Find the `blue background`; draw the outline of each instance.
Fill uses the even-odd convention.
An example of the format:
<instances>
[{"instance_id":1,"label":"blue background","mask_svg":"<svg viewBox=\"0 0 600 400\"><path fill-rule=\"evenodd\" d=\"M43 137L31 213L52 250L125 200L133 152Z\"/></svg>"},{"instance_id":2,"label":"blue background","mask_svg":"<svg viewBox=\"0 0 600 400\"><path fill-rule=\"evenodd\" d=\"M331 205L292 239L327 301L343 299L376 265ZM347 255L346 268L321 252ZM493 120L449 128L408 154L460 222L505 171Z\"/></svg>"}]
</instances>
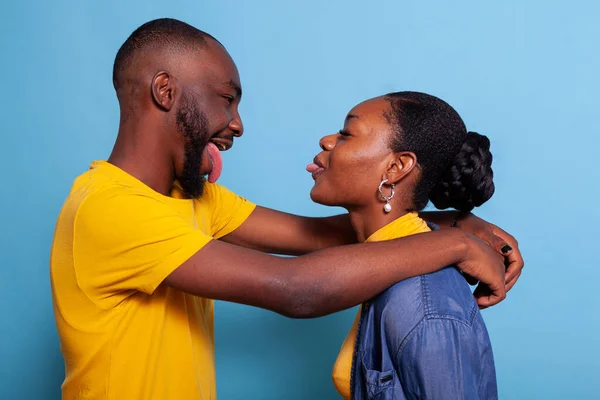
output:
<instances>
[{"instance_id":1,"label":"blue background","mask_svg":"<svg viewBox=\"0 0 600 400\"><path fill-rule=\"evenodd\" d=\"M326 215L336 211L312 204L308 195L312 181L303 168L318 150L317 141L322 135L338 131L349 108L364 99L395 90L419 90L444 98L460 112L470 129L489 135L492 141L497 195L477 213L517 236L526 259L526 272L504 303L484 312L495 350L501 399L592 399L600 392L599 297L596 292L600 275L596 254L599 213L595 203L600 175L597 165L600 52L598 47L600 3L593 1L407 1L368 2L328 1L277 2L255 1L101 1L3 1L0 19L1 124L2 228L0 232L0 352L0 399L58 399L64 372L52 312L48 272L49 251L56 217L74 177L85 170L92 159L107 158L116 135L119 111L111 83L112 61L120 45L136 27L150 19L166 16L182 19L216 36L227 47L240 69L244 91L241 110L247 132L225 156L222 183L259 204L301 214ZM215 307L219 399L336 399L330 376L331 366L354 315L354 309L316 320L297 321L249 307L220 303Z\"/></svg>"}]
</instances>

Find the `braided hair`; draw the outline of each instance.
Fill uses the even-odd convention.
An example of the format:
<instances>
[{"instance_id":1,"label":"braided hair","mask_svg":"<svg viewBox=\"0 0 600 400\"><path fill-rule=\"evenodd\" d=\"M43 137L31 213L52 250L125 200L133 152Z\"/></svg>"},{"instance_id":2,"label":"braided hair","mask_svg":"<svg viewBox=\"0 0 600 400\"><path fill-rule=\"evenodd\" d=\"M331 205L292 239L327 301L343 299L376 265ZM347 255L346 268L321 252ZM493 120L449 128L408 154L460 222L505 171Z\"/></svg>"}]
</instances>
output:
<instances>
[{"instance_id":1,"label":"braided hair","mask_svg":"<svg viewBox=\"0 0 600 400\"><path fill-rule=\"evenodd\" d=\"M407 151L415 153L421 172L421 177L415 188L413 203L415 211L422 210L430 200L437 209L453 208L463 213L467 213L489 200L494 192L492 164L492 155L490 151L490 142L487 137L474 132L467 132L464 122L453 108L441 99L424 93L414 92L396 92L383 96L391 104L391 112L386 112L385 116L393 131L390 147L395 152Z\"/></svg>"}]
</instances>

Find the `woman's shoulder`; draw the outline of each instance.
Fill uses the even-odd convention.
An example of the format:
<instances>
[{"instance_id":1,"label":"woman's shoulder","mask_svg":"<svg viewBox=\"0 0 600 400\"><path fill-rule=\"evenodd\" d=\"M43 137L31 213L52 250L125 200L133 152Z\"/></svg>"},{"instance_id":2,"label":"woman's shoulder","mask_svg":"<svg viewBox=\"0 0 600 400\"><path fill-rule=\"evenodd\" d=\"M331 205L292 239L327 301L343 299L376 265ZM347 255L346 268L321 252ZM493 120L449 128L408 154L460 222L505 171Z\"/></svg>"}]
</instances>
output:
<instances>
[{"instance_id":1,"label":"woman's shoulder","mask_svg":"<svg viewBox=\"0 0 600 400\"><path fill-rule=\"evenodd\" d=\"M372 305L376 311L386 315L386 319L392 317L405 325L415 325L425 318L448 318L471 324L478 310L477 306L469 285L461 274L456 268L451 266L436 272L407 279L392 286L373 300Z\"/></svg>"}]
</instances>

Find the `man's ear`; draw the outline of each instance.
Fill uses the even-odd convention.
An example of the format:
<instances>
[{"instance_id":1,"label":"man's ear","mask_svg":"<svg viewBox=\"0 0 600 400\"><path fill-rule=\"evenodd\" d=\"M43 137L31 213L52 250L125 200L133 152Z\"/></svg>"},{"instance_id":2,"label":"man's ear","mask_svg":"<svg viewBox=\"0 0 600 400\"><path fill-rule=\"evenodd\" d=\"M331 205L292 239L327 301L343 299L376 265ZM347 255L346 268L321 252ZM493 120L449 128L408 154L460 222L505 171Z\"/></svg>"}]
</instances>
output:
<instances>
[{"instance_id":1,"label":"man's ear","mask_svg":"<svg viewBox=\"0 0 600 400\"><path fill-rule=\"evenodd\" d=\"M171 110L175 102L175 96L177 93L178 89L176 81L167 71L161 71L156 73L152 80L151 89L152 96L155 103L158 107L167 112Z\"/></svg>"},{"instance_id":2,"label":"man's ear","mask_svg":"<svg viewBox=\"0 0 600 400\"><path fill-rule=\"evenodd\" d=\"M415 154L411 152L402 152L398 153L395 153L393 159L390 160L386 173L386 176L388 180L387 184L396 184L408 175L417 165L417 158Z\"/></svg>"}]
</instances>

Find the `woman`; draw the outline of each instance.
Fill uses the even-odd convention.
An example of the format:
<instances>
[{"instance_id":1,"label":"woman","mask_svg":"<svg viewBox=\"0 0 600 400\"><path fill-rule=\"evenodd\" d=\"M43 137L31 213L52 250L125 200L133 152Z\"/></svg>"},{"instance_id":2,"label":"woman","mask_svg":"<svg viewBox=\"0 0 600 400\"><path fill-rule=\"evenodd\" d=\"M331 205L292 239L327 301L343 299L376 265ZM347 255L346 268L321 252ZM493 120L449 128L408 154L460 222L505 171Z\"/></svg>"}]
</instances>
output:
<instances>
[{"instance_id":1,"label":"woman","mask_svg":"<svg viewBox=\"0 0 600 400\"><path fill-rule=\"evenodd\" d=\"M354 107L346 117L344 127L339 133L322 138L320 144L322 151L307 168L316 181L310 195L313 201L330 206L341 206L348 210L353 227L359 240L368 242L386 240L429 231L430 227L417 215L430 201L439 209L452 207L466 214L492 197L494 189L489 140L484 136L466 130L464 123L455 110L442 100L426 94L414 92L399 92L368 100ZM493 355L487 331L467 282L457 269L450 267L438 272L409 279L396 284L370 302L363 304L341 350L334 367L333 378L337 391L346 399L497 399L497 390Z\"/></svg>"}]
</instances>

